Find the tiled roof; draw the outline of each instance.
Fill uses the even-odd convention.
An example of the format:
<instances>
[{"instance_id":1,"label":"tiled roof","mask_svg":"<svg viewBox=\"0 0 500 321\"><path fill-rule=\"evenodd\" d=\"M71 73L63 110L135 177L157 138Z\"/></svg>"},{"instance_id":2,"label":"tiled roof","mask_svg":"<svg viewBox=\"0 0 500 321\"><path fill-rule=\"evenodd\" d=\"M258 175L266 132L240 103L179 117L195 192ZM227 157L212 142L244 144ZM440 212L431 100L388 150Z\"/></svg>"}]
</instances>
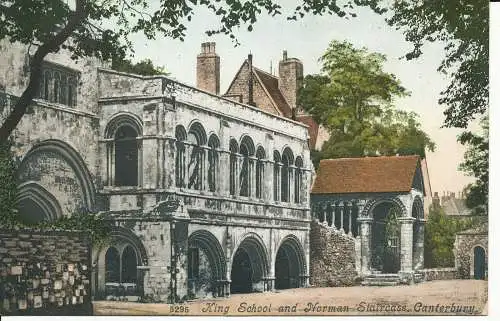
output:
<instances>
[{"instance_id":1,"label":"tiled roof","mask_svg":"<svg viewBox=\"0 0 500 321\"><path fill-rule=\"evenodd\" d=\"M311 194L317 194L380 192L410 192L412 185L414 176L416 172L419 156L383 156L379 157L346 158L321 160L316 179Z\"/></svg>"},{"instance_id":2,"label":"tiled roof","mask_svg":"<svg viewBox=\"0 0 500 321\"><path fill-rule=\"evenodd\" d=\"M292 111L289 105L283 96L279 88L279 82L278 78L257 68L253 67L254 73L258 77L268 93L271 97L270 98L274 101L278 108L285 117L292 117Z\"/></svg>"}]
</instances>

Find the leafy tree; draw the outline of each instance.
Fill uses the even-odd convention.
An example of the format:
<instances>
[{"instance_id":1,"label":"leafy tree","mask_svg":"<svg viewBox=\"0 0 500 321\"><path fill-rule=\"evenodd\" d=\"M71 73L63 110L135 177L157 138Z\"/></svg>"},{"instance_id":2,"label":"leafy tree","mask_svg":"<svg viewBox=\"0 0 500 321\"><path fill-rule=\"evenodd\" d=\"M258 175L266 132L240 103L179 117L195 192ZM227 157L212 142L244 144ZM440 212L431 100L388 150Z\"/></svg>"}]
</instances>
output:
<instances>
[{"instance_id":1,"label":"leafy tree","mask_svg":"<svg viewBox=\"0 0 500 321\"><path fill-rule=\"evenodd\" d=\"M476 214L483 214L487 213L488 205L488 195L489 173L488 163L489 157L489 140L488 136L489 131L488 118L484 118L481 123L483 131L481 135L474 134L468 130L459 136L459 140L463 145L468 145L468 149L465 153L464 158L464 162L461 163L459 169L467 173L467 174L476 178L475 182L466 188L466 205L474 210Z\"/></svg>"},{"instance_id":2,"label":"leafy tree","mask_svg":"<svg viewBox=\"0 0 500 321\"><path fill-rule=\"evenodd\" d=\"M74 6L69 5L67 1L57 0L1 0L0 5L0 38L36 47L29 64L30 77L28 85L13 109L0 128L0 141L5 141L17 125L35 96L41 80L41 65L46 55L64 49L69 51L74 59L85 57L95 57L105 60L116 59L123 60L132 47L129 37L132 33L143 33L149 40L159 36L183 40L187 30L185 22L193 20L196 7L204 7L219 18L220 25L207 31L208 36L219 33L226 34L237 43L233 30L243 27L251 31L259 16L264 13L273 16L282 14L282 7L273 0L228 0L224 1L214 0L179 0L175 1L161 0L152 4L147 0L74 0ZM332 14L342 17L348 16L355 0L342 1L348 6L340 6L334 1L317 1L303 0L286 18L296 20L307 14Z\"/></svg>"},{"instance_id":3,"label":"leafy tree","mask_svg":"<svg viewBox=\"0 0 500 321\"><path fill-rule=\"evenodd\" d=\"M370 155L418 154L425 158L425 149L434 150L435 146L426 133L421 131L417 114L396 110L392 107L393 100L397 97L405 96L409 94L394 75L383 71L382 66L386 58L378 53L371 53L365 48L357 49L347 42L332 41L324 55L319 59L323 63L322 74L305 76L304 85L299 94L299 101L305 110L310 113L317 122L325 126L330 134L329 140L324 143L319 158L327 158L350 157Z\"/></svg>"},{"instance_id":4,"label":"leafy tree","mask_svg":"<svg viewBox=\"0 0 500 321\"><path fill-rule=\"evenodd\" d=\"M422 47L427 42L441 41L445 43L445 57L437 70L451 77L451 83L441 94L439 103L447 107L444 113L446 117L444 126L451 127L466 128L470 121L485 114L488 107L489 61L489 1L483 0L418 1L408 0L403 0L391 2L366 0L359 3L372 7L376 12L386 14L388 24L403 32L407 41L413 44L413 50L406 54L406 59L411 60L419 57L423 54Z\"/></svg>"},{"instance_id":5,"label":"leafy tree","mask_svg":"<svg viewBox=\"0 0 500 321\"><path fill-rule=\"evenodd\" d=\"M429 268L442 267L455 267L455 258L453 252L455 239L457 232L458 232L471 228L478 223L478 219L475 217L461 218L456 218L445 214L443 208L439 206L432 206L429 213L428 220L425 227L424 256L424 260L425 266Z\"/></svg>"},{"instance_id":6,"label":"leafy tree","mask_svg":"<svg viewBox=\"0 0 500 321\"><path fill-rule=\"evenodd\" d=\"M112 69L118 71L136 74L147 76L148 75L162 75L168 74L165 68L163 67L154 66L153 62L149 59L145 59L138 62L134 64L130 59L114 59L112 65Z\"/></svg>"}]
</instances>

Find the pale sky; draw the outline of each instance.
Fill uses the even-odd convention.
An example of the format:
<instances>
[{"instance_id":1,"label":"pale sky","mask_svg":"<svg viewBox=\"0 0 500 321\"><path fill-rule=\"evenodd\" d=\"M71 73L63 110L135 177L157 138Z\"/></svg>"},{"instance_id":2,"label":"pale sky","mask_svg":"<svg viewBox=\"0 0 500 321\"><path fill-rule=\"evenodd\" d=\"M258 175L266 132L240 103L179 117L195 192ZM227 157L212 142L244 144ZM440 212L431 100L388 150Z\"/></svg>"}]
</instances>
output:
<instances>
[{"instance_id":1,"label":"pale sky","mask_svg":"<svg viewBox=\"0 0 500 321\"><path fill-rule=\"evenodd\" d=\"M387 56L385 70L395 74L412 94L408 97L396 101L396 108L419 113L422 127L436 144L436 152L426 154L432 191L440 194L444 191L456 192L474 180L456 169L462 160L465 148L455 141L460 129L439 128L443 123L445 106L438 106L439 92L445 88L450 81L435 70L444 56L443 44L431 44L424 47L424 55L417 60L409 61L399 58L409 51L412 46L405 41L401 32L387 26L383 19L369 10L358 10L358 17L348 20L332 16L308 16L297 22L288 22L283 16L275 18L260 16L252 32L247 32L245 28L236 34L241 45L235 48L228 36L220 35L210 37L206 36L205 31L216 26L217 19L206 10L198 10L192 22L188 24L187 35L184 42L167 38L154 40L148 40L138 35L133 37L136 52L134 60L151 59L155 65L165 66L173 78L188 84L196 85L196 56L200 52L201 42L216 41L216 51L221 58L221 92L224 93L241 64L251 51L255 66L269 72L271 64L276 71L283 50L287 50L289 57L299 58L304 64L304 75L318 73L321 67L317 60L326 49L331 40L347 40L357 47L367 47L370 51L382 53Z\"/></svg>"}]
</instances>

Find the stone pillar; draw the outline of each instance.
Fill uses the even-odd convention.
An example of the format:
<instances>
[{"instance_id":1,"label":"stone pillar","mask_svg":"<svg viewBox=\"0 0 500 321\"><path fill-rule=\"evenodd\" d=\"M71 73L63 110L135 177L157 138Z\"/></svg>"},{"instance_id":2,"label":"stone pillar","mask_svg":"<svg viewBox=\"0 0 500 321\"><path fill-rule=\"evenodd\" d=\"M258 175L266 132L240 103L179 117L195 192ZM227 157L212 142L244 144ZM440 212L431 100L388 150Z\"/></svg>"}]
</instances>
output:
<instances>
[{"instance_id":1,"label":"stone pillar","mask_svg":"<svg viewBox=\"0 0 500 321\"><path fill-rule=\"evenodd\" d=\"M296 168L294 165L290 165L289 168L288 174L289 182L289 203L295 203L295 174Z\"/></svg>"},{"instance_id":2,"label":"stone pillar","mask_svg":"<svg viewBox=\"0 0 500 321\"><path fill-rule=\"evenodd\" d=\"M328 221L326 219L326 212L328 209L328 205L327 203L323 203L322 207L323 211L323 219L322 223L325 225L328 225Z\"/></svg>"},{"instance_id":3,"label":"stone pillar","mask_svg":"<svg viewBox=\"0 0 500 321\"><path fill-rule=\"evenodd\" d=\"M344 232L344 217L343 219L344 213L344 207L345 203L341 202L339 203L340 211L340 217L341 221L340 225L341 223L340 229L343 234Z\"/></svg>"},{"instance_id":4,"label":"stone pillar","mask_svg":"<svg viewBox=\"0 0 500 321\"><path fill-rule=\"evenodd\" d=\"M277 173L275 185L276 183L277 187L276 185L277 195L277 201L280 202L282 201L281 196L281 179L282 175L281 173L283 164L281 163L277 163L278 167L278 171ZM273 169L274 171L274 168ZM273 174L274 176L274 173ZM274 193L274 190L273 191Z\"/></svg>"},{"instance_id":5,"label":"stone pillar","mask_svg":"<svg viewBox=\"0 0 500 321\"><path fill-rule=\"evenodd\" d=\"M242 158L240 154L235 154L236 156L236 160L235 179L235 196L239 197L240 193L240 173L242 166Z\"/></svg>"},{"instance_id":6,"label":"stone pillar","mask_svg":"<svg viewBox=\"0 0 500 321\"><path fill-rule=\"evenodd\" d=\"M400 226L401 232L400 243L401 241L400 248L400 258L401 256L400 272L411 272L413 269L413 263L412 265L413 257L413 223L415 219L412 217L404 217L398 219Z\"/></svg>"},{"instance_id":7,"label":"stone pillar","mask_svg":"<svg viewBox=\"0 0 500 321\"><path fill-rule=\"evenodd\" d=\"M413 270L419 270L424 268L424 240L425 220L418 220L414 222L415 226L415 234L413 235L414 241L415 247L414 245L413 262Z\"/></svg>"},{"instance_id":8,"label":"stone pillar","mask_svg":"<svg viewBox=\"0 0 500 321\"><path fill-rule=\"evenodd\" d=\"M364 276L370 274L371 268L372 236L372 227L373 219L371 218L366 217L362 218L358 218L358 222L360 223L360 231L361 253L361 275Z\"/></svg>"},{"instance_id":9,"label":"stone pillar","mask_svg":"<svg viewBox=\"0 0 500 321\"><path fill-rule=\"evenodd\" d=\"M210 149L206 146L203 146L202 149L203 152L202 157L202 176L201 181L202 183L201 190L205 190L208 191L209 189L209 184L208 180L209 174L208 176L209 166L209 159L208 154Z\"/></svg>"},{"instance_id":10,"label":"stone pillar","mask_svg":"<svg viewBox=\"0 0 500 321\"><path fill-rule=\"evenodd\" d=\"M353 235L352 230L352 219L353 203L348 203L348 214L349 220L348 231L348 235L351 236Z\"/></svg>"},{"instance_id":11,"label":"stone pillar","mask_svg":"<svg viewBox=\"0 0 500 321\"><path fill-rule=\"evenodd\" d=\"M192 149L193 149L192 145L186 143L184 144L185 148L185 152L184 159L185 159L183 169L182 169L184 173L183 176L184 182L183 186L184 188L188 188L189 179L190 173L190 169L189 167L191 159Z\"/></svg>"},{"instance_id":12,"label":"stone pillar","mask_svg":"<svg viewBox=\"0 0 500 321\"><path fill-rule=\"evenodd\" d=\"M252 198L256 198L256 183L257 185L256 174L257 173L256 164L257 158L253 157L249 157L249 176L248 180L249 186L249 197Z\"/></svg>"}]
</instances>

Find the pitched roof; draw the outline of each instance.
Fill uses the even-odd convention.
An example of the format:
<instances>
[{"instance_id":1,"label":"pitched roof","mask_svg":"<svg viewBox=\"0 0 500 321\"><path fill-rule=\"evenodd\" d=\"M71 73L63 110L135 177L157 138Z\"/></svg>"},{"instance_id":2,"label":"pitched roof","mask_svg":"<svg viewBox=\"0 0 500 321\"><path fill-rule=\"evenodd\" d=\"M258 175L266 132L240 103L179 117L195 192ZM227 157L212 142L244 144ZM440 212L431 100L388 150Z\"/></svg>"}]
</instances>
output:
<instances>
[{"instance_id":1,"label":"pitched roof","mask_svg":"<svg viewBox=\"0 0 500 321\"><path fill-rule=\"evenodd\" d=\"M311 194L318 194L352 193L377 192L408 192L412 189L413 180L419 161L419 156L389 156L371 157L351 158L331 159L321 160L316 179Z\"/></svg>"},{"instance_id":2,"label":"pitched roof","mask_svg":"<svg viewBox=\"0 0 500 321\"><path fill-rule=\"evenodd\" d=\"M312 116L306 115L296 116L296 120L308 126L309 138L309 145L310 149L315 149L316 144L318 135L319 125L313 120Z\"/></svg>"},{"instance_id":3,"label":"pitched roof","mask_svg":"<svg viewBox=\"0 0 500 321\"><path fill-rule=\"evenodd\" d=\"M259 78L266 91L269 93L270 97L285 117L292 117L292 111L289 105L282 94L279 88L279 81L277 77L271 74L265 72L255 67L253 67L254 74Z\"/></svg>"}]
</instances>

